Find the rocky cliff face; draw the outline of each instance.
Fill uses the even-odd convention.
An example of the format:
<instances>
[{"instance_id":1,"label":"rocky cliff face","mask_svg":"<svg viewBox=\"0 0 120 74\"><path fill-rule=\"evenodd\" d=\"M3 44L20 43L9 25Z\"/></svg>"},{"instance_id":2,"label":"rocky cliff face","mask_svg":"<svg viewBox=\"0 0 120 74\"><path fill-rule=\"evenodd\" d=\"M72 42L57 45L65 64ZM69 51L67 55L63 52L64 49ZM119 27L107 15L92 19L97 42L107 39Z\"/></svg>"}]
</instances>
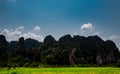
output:
<instances>
[{"instance_id":1,"label":"rocky cliff face","mask_svg":"<svg viewBox=\"0 0 120 74\"><path fill-rule=\"evenodd\" d=\"M115 44L115 43L109 40L107 41L102 40L100 37L96 36L90 36L86 37L77 35L72 37L70 36L72 35L67 35L60 37L61 38L57 41L51 36L47 36L44 41L44 44L47 44L48 47L49 48L53 48L57 46L55 46L49 47L48 45L52 45L57 44L58 49L57 47L56 51L57 50L56 54L58 55L54 57L57 57L57 60L62 60L60 63L59 61L56 63L69 64L67 63L71 64L88 63L98 64L98 65L102 64L109 63L117 62L119 57L118 58L119 53L118 49Z\"/></svg>"},{"instance_id":2,"label":"rocky cliff face","mask_svg":"<svg viewBox=\"0 0 120 74\"><path fill-rule=\"evenodd\" d=\"M75 54L76 50L76 43L74 39L69 35L64 35L66 36L61 37L58 42L59 46L60 46L61 52L64 51L66 51L67 55L63 56L66 57L68 61L65 61L70 63L68 64L75 64L76 60ZM63 49L63 50L62 51L62 49Z\"/></svg>"},{"instance_id":3,"label":"rocky cliff face","mask_svg":"<svg viewBox=\"0 0 120 74\"><path fill-rule=\"evenodd\" d=\"M58 42L60 45L60 47L64 49L64 48L68 48L66 50L70 51L69 52L69 57L68 55L69 61L70 64L81 63L79 62L84 63L86 60L89 63L95 63L99 65L101 64L108 63L117 62L119 53L118 49L113 41L107 40L109 41L105 41L100 38L101 37L95 36L91 36L87 37L79 36L78 35L73 37L73 39L70 35L66 35L62 37L61 37Z\"/></svg>"},{"instance_id":4,"label":"rocky cliff face","mask_svg":"<svg viewBox=\"0 0 120 74\"><path fill-rule=\"evenodd\" d=\"M113 41L109 40L108 40L104 42L104 52L100 54L103 55L103 62L108 63L112 63L117 62L117 61L119 57L119 53L118 49Z\"/></svg>"},{"instance_id":5,"label":"rocky cliff face","mask_svg":"<svg viewBox=\"0 0 120 74\"><path fill-rule=\"evenodd\" d=\"M70 36L72 35L66 35L62 36L57 42L51 35L49 35L45 37L44 42L41 42L41 43L33 39L29 39L31 38L24 40L24 38L23 37L19 38L19 41L13 41L9 43L9 49L16 51L15 50L17 49L16 55L21 55L22 57L26 57L30 59L31 60L37 61L38 59L43 62L50 64L59 64L63 65L72 64L99 64L97 65L112 63L117 63L120 58L120 53L114 42L110 40L105 41L100 38L101 37L95 36L90 36L86 37L77 35L72 37ZM0 55L5 52L8 48L7 47L7 42L4 35L0 35Z\"/></svg>"}]
</instances>

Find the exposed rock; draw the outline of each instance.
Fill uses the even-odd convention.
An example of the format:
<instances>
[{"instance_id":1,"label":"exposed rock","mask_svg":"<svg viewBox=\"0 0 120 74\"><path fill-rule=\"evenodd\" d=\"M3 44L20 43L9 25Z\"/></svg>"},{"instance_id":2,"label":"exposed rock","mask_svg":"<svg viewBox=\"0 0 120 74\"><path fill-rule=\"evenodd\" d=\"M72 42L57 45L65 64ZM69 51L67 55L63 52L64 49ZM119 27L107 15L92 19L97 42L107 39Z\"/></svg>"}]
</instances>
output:
<instances>
[{"instance_id":1,"label":"exposed rock","mask_svg":"<svg viewBox=\"0 0 120 74\"><path fill-rule=\"evenodd\" d=\"M97 65L112 63L117 63L120 58L120 53L114 42L110 40L105 41L100 38L101 37L95 36L90 36L86 37L77 35L72 37L70 36L72 35L67 35L60 37L61 38L57 41L50 35L48 36L46 36L43 43L41 43L33 39L29 39L31 38L24 40L24 38L23 37L19 38L19 41L13 41L9 43L9 49L13 51L14 49L14 52L17 48L17 54L15 55L21 55L22 57L26 57L31 60L38 61L38 60L49 64L58 64L62 65L77 64L99 64ZM4 36L2 35L0 35L0 55L6 51L7 49L7 42ZM29 50L30 49L32 50ZM48 62L45 62L46 61Z\"/></svg>"},{"instance_id":2,"label":"exposed rock","mask_svg":"<svg viewBox=\"0 0 120 74\"><path fill-rule=\"evenodd\" d=\"M68 52L69 56L65 55L67 56L63 56L70 59L67 60L69 60L69 64L75 64L75 58L76 60L75 56L76 48L76 43L74 39L69 35L64 35L66 36L61 37L58 42L61 48L61 49L65 49L61 51L67 50L65 51Z\"/></svg>"},{"instance_id":3,"label":"exposed rock","mask_svg":"<svg viewBox=\"0 0 120 74\"><path fill-rule=\"evenodd\" d=\"M104 52L101 54L104 55L104 60L102 60L106 63L112 63L117 62L119 57L119 53L118 49L113 41L109 40L107 40L106 42L105 40L104 47Z\"/></svg>"},{"instance_id":4,"label":"exposed rock","mask_svg":"<svg viewBox=\"0 0 120 74\"><path fill-rule=\"evenodd\" d=\"M75 64L75 60L76 60L75 56L76 48L72 48L70 49L71 51L69 54L69 60L70 64Z\"/></svg>"},{"instance_id":5,"label":"exposed rock","mask_svg":"<svg viewBox=\"0 0 120 74\"><path fill-rule=\"evenodd\" d=\"M99 65L102 64L106 63L110 63L117 62L117 61L119 57L118 58L119 53L118 49L113 41L107 40L109 41L103 41L100 37L96 36L90 36L88 37L78 36L79 35L73 37L74 39L77 43L77 47L78 47L76 52L78 53L75 54L76 60L78 59L76 58L83 60L84 57L84 59L83 63L84 61L88 61L89 63L95 63ZM76 61L79 62L79 63L81 62L82 64L82 61ZM90 59L88 60L88 58L91 58L91 61Z\"/></svg>"}]
</instances>

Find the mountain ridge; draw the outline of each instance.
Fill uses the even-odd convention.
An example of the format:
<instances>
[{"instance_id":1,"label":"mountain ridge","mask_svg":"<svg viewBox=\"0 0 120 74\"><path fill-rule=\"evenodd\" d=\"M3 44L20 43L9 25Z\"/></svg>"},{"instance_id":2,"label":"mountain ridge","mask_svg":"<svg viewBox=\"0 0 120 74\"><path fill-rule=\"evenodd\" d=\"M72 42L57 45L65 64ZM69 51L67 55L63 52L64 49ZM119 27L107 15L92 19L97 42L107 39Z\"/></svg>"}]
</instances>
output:
<instances>
[{"instance_id":1,"label":"mountain ridge","mask_svg":"<svg viewBox=\"0 0 120 74\"><path fill-rule=\"evenodd\" d=\"M119 62L120 58L120 53L117 47L113 41L109 40L104 41L98 36L97 35L93 36L83 37L85 36L76 35L72 37L70 37L72 36L68 34L61 37L60 37L58 41L51 35L49 35L45 37L43 42L40 42L34 39L29 38L24 40L24 37L19 38L19 39L20 40L16 41L7 42L5 37L4 35L0 35L0 47L1 52L3 52L1 55L0 60L5 59L1 57L3 56L2 54L5 53L9 53L10 55L5 55L8 60L9 58L7 57L11 56L12 59L12 57L21 56L21 59L25 58L24 59L23 63L26 61L31 62L36 61L34 62L39 62L48 64L53 65L66 65L83 64L95 64L99 65L106 64L114 64ZM20 63L19 65L21 66ZM3 51L4 49L4 52ZM13 62L14 64L14 61Z\"/></svg>"}]
</instances>

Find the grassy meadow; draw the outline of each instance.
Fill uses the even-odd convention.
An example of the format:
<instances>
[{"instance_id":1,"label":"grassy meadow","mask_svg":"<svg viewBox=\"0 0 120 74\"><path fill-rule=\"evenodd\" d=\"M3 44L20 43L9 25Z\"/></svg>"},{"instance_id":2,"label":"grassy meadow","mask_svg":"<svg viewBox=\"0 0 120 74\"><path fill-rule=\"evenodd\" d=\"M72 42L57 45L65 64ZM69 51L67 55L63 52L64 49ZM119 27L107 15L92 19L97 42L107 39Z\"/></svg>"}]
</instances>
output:
<instances>
[{"instance_id":1,"label":"grassy meadow","mask_svg":"<svg viewBox=\"0 0 120 74\"><path fill-rule=\"evenodd\" d=\"M79 67L81 68L77 67L63 68L29 68L21 67L23 68L19 68L13 69L12 67L9 71L7 68L4 68L0 69L0 74L120 74L120 69L118 68L104 67Z\"/></svg>"}]
</instances>

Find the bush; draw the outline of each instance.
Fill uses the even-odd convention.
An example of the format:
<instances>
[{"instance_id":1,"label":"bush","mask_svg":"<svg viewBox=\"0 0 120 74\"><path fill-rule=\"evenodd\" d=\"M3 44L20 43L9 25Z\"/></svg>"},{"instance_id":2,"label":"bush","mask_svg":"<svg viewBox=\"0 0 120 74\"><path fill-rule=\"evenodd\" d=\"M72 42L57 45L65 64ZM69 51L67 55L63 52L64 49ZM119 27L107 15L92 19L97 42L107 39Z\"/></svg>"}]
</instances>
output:
<instances>
[{"instance_id":1,"label":"bush","mask_svg":"<svg viewBox=\"0 0 120 74\"><path fill-rule=\"evenodd\" d=\"M40 65L36 62L32 62L31 65L31 67L38 67Z\"/></svg>"},{"instance_id":2,"label":"bush","mask_svg":"<svg viewBox=\"0 0 120 74\"><path fill-rule=\"evenodd\" d=\"M9 70L10 70L11 65L9 64L7 64L8 71Z\"/></svg>"},{"instance_id":3,"label":"bush","mask_svg":"<svg viewBox=\"0 0 120 74\"><path fill-rule=\"evenodd\" d=\"M120 67L120 63L116 63L116 66L119 67Z\"/></svg>"},{"instance_id":4,"label":"bush","mask_svg":"<svg viewBox=\"0 0 120 74\"><path fill-rule=\"evenodd\" d=\"M10 74L17 74L17 72L13 72Z\"/></svg>"},{"instance_id":5,"label":"bush","mask_svg":"<svg viewBox=\"0 0 120 74\"><path fill-rule=\"evenodd\" d=\"M29 67L31 65L29 64L31 63L27 62L22 66L25 67Z\"/></svg>"}]
</instances>

